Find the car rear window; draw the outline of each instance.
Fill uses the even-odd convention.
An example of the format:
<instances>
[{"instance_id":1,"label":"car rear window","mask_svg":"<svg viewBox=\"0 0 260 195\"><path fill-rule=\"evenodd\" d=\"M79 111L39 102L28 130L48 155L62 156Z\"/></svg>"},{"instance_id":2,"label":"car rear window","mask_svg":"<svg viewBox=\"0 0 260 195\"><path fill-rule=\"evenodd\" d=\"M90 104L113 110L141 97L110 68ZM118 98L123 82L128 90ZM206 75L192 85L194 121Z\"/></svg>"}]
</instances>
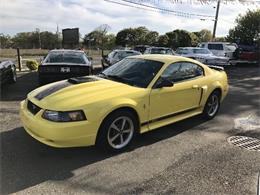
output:
<instances>
[{"instance_id":1,"label":"car rear window","mask_svg":"<svg viewBox=\"0 0 260 195\"><path fill-rule=\"evenodd\" d=\"M76 52L50 52L46 58L44 62L47 63L62 63L79 64L86 64L88 60L87 59L85 54L84 53Z\"/></svg>"}]
</instances>

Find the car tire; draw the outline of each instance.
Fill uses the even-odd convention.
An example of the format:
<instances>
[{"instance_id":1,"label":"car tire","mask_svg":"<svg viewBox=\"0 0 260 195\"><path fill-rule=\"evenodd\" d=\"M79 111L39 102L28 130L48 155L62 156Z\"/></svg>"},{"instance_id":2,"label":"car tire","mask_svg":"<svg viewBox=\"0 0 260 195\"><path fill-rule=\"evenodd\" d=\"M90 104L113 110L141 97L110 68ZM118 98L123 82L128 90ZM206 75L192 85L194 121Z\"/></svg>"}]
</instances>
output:
<instances>
[{"instance_id":1,"label":"car tire","mask_svg":"<svg viewBox=\"0 0 260 195\"><path fill-rule=\"evenodd\" d=\"M12 67L12 73L10 74L10 78L9 83L16 83L17 79L16 68L14 67L16 66Z\"/></svg>"},{"instance_id":2,"label":"car tire","mask_svg":"<svg viewBox=\"0 0 260 195\"><path fill-rule=\"evenodd\" d=\"M204 107L203 113L202 115L204 119L209 120L213 119L215 117L219 110L220 106L220 100L221 96L219 91L217 90L216 90L212 92L210 96L209 96L207 101Z\"/></svg>"},{"instance_id":3,"label":"car tire","mask_svg":"<svg viewBox=\"0 0 260 195\"><path fill-rule=\"evenodd\" d=\"M102 123L99 130L96 141L96 146L104 151L117 152L121 152L125 150L130 145L133 140L138 129L138 122L135 115L132 113L126 110L119 110L112 113L107 117L105 119Z\"/></svg>"}]
</instances>

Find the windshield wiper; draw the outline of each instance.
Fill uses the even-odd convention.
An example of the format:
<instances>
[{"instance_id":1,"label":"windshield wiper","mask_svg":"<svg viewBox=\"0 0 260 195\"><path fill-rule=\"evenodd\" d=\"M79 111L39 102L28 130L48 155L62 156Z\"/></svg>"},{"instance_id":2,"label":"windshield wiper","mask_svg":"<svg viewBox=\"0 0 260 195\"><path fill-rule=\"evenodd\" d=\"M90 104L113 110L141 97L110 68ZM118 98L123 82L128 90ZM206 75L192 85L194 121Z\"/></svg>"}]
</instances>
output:
<instances>
[{"instance_id":1,"label":"windshield wiper","mask_svg":"<svg viewBox=\"0 0 260 195\"><path fill-rule=\"evenodd\" d=\"M127 80L119 76L115 75L106 75L107 78L110 78L117 81L125 82Z\"/></svg>"}]
</instances>

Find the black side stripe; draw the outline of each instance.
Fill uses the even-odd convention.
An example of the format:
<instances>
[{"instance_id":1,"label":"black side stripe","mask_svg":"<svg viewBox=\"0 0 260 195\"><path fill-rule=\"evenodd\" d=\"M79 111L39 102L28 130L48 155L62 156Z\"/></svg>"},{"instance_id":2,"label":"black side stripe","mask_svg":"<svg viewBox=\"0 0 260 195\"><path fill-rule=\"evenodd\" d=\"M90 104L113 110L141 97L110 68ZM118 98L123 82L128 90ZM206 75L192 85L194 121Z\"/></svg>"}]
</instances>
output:
<instances>
[{"instance_id":1,"label":"black side stripe","mask_svg":"<svg viewBox=\"0 0 260 195\"><path fill-rule=\"evenodd\" d=\"M147 124L156 122L167 119L168 118L169 118L179 115L189 112L190 112L197 109L197 108L198 107L189 109L179 112L171 114L157 118L152 120L141 123L141 126L147 125Z\"/></svg>"}]
</instances>

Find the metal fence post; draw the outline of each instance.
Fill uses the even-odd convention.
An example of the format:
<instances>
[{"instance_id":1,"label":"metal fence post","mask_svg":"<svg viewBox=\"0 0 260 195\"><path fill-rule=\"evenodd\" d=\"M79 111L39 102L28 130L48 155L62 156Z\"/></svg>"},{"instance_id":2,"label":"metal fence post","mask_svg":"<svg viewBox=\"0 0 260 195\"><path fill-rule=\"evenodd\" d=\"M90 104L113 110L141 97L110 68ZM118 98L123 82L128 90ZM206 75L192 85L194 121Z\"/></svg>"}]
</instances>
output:
<instances>
[{"instance_id":1,"label":"metal fence post","mask_svg":"<svg viewBox=\"0 0 260 195\"><path fill-rule=\"evenodd\" d=\"M21 49L17 48L17 52L18 62L18 66L20 72L21 70L21 61L20 50Z\"/></svg>"}]
</instances>

